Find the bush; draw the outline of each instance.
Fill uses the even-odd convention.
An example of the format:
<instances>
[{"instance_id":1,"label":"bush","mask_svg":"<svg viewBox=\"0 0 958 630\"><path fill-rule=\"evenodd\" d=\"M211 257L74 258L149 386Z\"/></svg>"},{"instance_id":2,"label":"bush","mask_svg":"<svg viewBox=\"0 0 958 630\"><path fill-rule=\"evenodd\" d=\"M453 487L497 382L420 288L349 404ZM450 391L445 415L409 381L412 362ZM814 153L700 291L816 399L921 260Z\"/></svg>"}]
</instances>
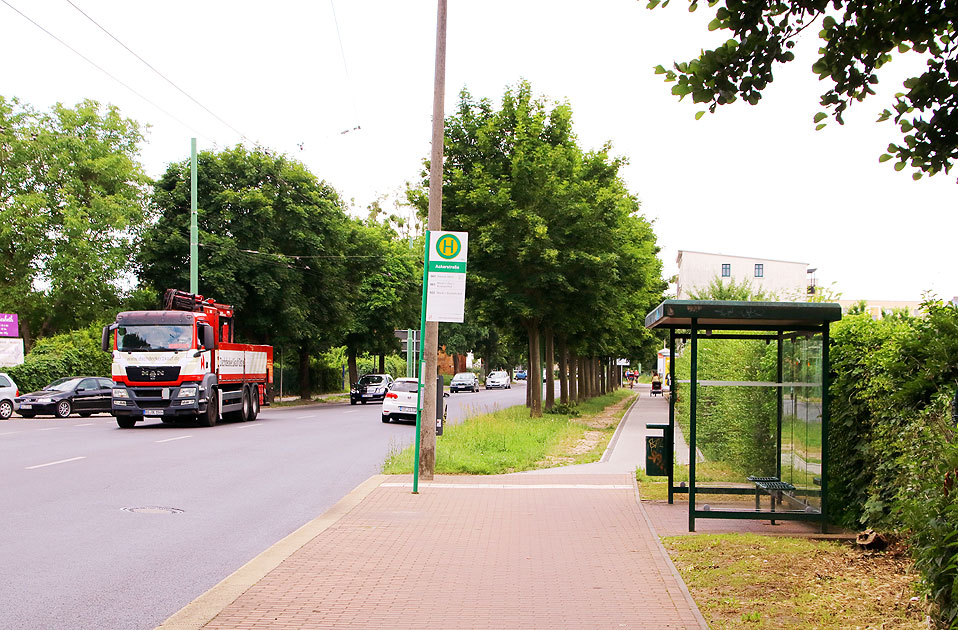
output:
<instances>
[{"instance_id":1,"label":"bush","mask_svg":"<svg viewBox=\"0 0 958 630\"><path fill-rule=\"evenodd\" d=\"M95 324L83 329L37 340L23 364L6 369L17 384L21 392L28 392L41 389L55 380L63 377L85 375L111 377L111 354L101 351L101 337L102 325Z\"/></svg>"}]
</instances>

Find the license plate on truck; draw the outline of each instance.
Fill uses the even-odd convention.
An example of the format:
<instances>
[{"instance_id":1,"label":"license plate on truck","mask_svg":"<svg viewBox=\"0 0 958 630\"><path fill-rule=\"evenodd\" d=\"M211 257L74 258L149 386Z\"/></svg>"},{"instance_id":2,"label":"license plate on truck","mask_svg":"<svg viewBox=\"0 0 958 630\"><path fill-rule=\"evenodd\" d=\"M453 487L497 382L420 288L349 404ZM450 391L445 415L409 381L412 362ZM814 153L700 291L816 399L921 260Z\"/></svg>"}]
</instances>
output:
<instances>
[{"instance_id":1,"label":"license plate on truck","mask_svg":"<svg viewBox=\"0 0 958 630\"><path fill-rule=\"evenodd\" d=\"M164 409L144 409L144 415L149 416L160 416L164 415Z\"/></svg>"}]
</instances>

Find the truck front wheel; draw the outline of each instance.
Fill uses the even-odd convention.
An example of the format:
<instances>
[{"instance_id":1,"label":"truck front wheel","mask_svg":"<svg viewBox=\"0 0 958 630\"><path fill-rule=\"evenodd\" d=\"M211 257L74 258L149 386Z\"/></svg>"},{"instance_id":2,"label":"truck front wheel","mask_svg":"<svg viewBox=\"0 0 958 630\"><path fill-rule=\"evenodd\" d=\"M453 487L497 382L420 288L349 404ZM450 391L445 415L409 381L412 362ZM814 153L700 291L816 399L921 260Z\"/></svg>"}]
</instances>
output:
<instances>
[{"instance_id":1,"label":"truck front wheel","mask_svg":"<svg viewBox=\"0 0 958 630\"><path fill-rule=\"evenodd\" d=\"M209 392L206 411L206 412L198 417L201 426L214 427L217 422L219 413L218 410L218 394L216 390L211 388Z\"/></svg>"},{"instance_id":2,"label":"truck front wheel","mask_svg":"<svg viewBox=\"0 0 958 630\"><path fill-rule=\"evenodd\" d=\"M115 417L119 428L128 429L135 427L136 420L132 417L125 416Z\"/></svg>"}]
</instances>

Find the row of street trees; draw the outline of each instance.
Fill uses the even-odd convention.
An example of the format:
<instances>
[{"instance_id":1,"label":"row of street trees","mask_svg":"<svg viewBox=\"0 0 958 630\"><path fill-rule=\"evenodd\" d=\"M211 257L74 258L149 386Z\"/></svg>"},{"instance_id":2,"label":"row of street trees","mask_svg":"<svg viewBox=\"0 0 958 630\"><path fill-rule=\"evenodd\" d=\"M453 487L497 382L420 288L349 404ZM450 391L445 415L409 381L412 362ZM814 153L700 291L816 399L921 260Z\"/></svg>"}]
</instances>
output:
<instances>
[{"instance_id":1,"label":"row of street trees","mask_svg":"<svg viewBox=\"0 0 958 630\"><path fill-rule=\"evenodd\" d=\"M611 157L609 144L589 153L579 147L573 132L571 107L563 103L548 103L534 96L528 82L506 90L499 110L487 99L475 100L466 90L461 93L457 112L447 119L443 195L444 229L470 232L470 253L468 282L469 312L481 327L515 335L518 330L527 341L529 374L528 401L532 415L541 415L541 356L545 354L546 408L553 406L553 364L558 361L562 402L592 394L590 373L606 373L599 369L612 357L641 357L652 349L655 340L644 327L644 316L660 299L665 288L652 225L640 214L638 200L628 192L619 172L625 160ZM578 374L584 377L579 388L574 384L569 381Z\"/></svg>"}]
</instances>

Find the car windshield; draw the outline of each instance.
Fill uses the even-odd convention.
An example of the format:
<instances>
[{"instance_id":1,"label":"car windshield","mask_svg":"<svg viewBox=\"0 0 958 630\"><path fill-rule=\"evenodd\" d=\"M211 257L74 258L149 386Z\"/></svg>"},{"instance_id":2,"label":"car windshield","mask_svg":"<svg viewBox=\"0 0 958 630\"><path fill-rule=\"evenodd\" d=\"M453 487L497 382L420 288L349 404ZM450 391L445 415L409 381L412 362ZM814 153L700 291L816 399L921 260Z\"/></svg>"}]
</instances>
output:
<instances>
[{"instance_id":1,"label":"car windshield","mask_svg":"<svg viewBox=\"0 0 958 630\"><path fill-rule=\"evenodd\" d=\"M418 382L414 381L397 381L390 387L391 391L406 392L416 392L418 389Z\"/></svg>"},{"instance_id":2,"label":"car windshield","mask_svg":"<svg viewBox=\"0 0 958 630\"><path fill-rule=\"evenodd\" d=\"M191 349L193 341L193 328L189 325L133 325L118 327L117 350L124 352L164 351Z\"/></svg>"},{"instance_id":3,"label":"car windshield","mask_svg":"<svg viewBox=\"0 0 958 630\"><path fill-rule=\"evenodd\" d=\"M471 373L459 373L454 376L453 381L465 381L472 380L473 376Z\"/></svg>"},{"instance_id":4,"label":"car windshield","mask_svg":"<svg viewBox=\"0 0 958 630\"><path fill-rule=\"evenodd\" d=\"M490 374L490 378L505 378L507 377L506 373L502 372L494 372Z\"/></svg>"},{"instance_id":5,"label":"car windshield","mask_svg":"<svg viewBox=\"0 0 958 630\"><path fill-rule=\"evenodd\" d=\"M79 378L62 378L55 381L46 387L46 390L66 392L74 390L81 379Z\"/></svg>"},{"instance_id":6,"label":"car windshield","mask_svg":"<svg viewBox=\"0 0 958 630\"><path fill-rule=\"evenodd\" d=\"M365 375L360 379L359 384L361 385L365 385L380 384L384 382L384 377L380 375Z\"/></svg>"}]
</instances>

